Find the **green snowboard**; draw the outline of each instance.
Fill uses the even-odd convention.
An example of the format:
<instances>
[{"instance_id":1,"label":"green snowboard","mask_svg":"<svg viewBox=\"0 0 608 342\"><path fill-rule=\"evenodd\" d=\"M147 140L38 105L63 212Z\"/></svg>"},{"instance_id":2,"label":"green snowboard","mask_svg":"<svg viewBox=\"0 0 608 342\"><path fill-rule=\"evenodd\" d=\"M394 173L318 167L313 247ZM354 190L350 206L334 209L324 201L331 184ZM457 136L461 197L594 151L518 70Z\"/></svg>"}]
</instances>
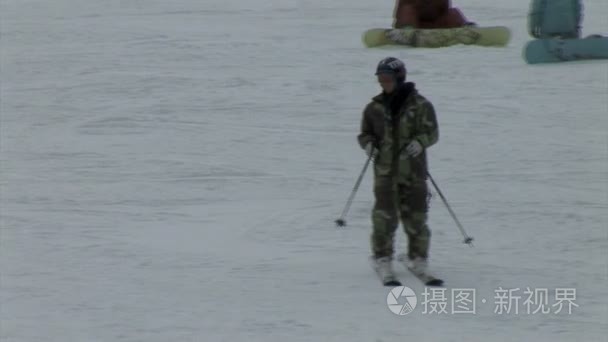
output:
<instances>
[{"instance_id":1,"label":"green snowboard","mask_svg":"<svg viewBox=\"0 0 608 342\"><path fill-rule=\"evenodd\" d=\"M598 36L591 35L590 37L578 39L561 39L557 38L539 39L533 40L527 43L524 48L523 55L526 62L530 64L543 63L549 63L584 60L599 59L608 59L608 37Z\"/></svg>"},{"instance_id":2,"label":"green snowboard","mask_svg":"<svg viewBox=\"0 0 608 342\"><path fill-rule=\"evenodd\" d=\"M375 28L365 31L362 38L364 45L369 48L387 45L404 45L414 47L434 48L451 46L459 44L470 45L503 47L507 45L511 36L510 30L505 26L483 27L468 26L448 29L416 29L412 28L392 29Z\"/></svg>"}]
</instances>

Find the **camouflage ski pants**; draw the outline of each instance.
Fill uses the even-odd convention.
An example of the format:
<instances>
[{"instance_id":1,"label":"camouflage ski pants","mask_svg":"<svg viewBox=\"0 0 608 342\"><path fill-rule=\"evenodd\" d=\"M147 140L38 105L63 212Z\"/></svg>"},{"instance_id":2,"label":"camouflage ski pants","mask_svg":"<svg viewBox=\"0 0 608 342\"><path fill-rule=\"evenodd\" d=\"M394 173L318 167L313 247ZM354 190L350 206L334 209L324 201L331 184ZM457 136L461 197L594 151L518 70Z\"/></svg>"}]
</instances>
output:
<instances>
[{"instance_id":1,"label":"camouflage ski pants","mask_svg":"<svg viewBox=\"0 0 608 342\"><path fill-rule=\"evenodd\" d=\"M375 176L374 184L375 205L372 212L373 231L371 237L371 246L374 257L392 256L394 252L394 238L400 219L408 239L408 257L412 259L416 257L428 258L431 233L427 225L428 199L428 189L425 179L416 179L407 184L398 184L389 176Z\"/></svg>"}]
</instances>

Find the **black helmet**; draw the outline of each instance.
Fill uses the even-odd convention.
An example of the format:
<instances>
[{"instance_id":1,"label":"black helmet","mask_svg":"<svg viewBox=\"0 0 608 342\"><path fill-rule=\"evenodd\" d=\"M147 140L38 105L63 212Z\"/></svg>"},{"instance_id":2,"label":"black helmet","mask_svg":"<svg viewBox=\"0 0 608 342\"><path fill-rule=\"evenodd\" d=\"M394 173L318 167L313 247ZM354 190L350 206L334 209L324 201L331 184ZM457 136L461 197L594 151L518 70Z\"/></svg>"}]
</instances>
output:
<instances>
[{"instance_id":1,"label":"black helmet","mask_svg":"<svg viewBox=\"0 0 608 342\"><path fill-rule=\"evenodd\" d=\"M400 60L394 57L387 57L380 61L377 66L375 75L384 74L393 74L398 82L404 82L406 78L406 71L405 64Z\"/></svg>"}]
</instances>

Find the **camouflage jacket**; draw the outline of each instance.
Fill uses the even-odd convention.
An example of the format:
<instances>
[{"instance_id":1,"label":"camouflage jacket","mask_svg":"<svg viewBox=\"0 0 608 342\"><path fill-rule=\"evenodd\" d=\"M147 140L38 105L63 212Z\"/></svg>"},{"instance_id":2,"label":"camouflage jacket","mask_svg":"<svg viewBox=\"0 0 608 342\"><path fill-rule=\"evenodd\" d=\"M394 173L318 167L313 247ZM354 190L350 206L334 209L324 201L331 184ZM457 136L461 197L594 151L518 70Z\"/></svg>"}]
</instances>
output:
<instances>
[{"instance_id":1,"label":"camouflage jacket","mask_svg":"<svg viewBox=\"0 0 608 342\"><path fill-rule=\"evenodd\" d=\"M415 84L407 82L400 91L401 100L396 102L384 93L374 97L370 103L365 107L361 123L361 131L358 137L358 142L363 149L368 142L373 142L379 151L375 161L375 176L396 176L397 182L408 183L413 178L421 178L426 179L427 170L426 149L437 142L439 137L438 123L433 105L415 89ZM407 145L415 138L425 149L417 158L410 158L405 151Z\"/></svg>"}]
</instances>

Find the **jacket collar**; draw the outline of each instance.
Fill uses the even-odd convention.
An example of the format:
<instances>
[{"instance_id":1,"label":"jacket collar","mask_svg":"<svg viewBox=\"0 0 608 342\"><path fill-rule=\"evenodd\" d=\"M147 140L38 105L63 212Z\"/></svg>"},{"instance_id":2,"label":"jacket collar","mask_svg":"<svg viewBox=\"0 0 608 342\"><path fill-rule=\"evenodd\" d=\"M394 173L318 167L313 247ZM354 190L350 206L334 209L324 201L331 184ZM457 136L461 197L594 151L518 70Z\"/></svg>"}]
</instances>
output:
<instances>
[{"instance_id":1,"label":"jacket collar","mask_svg":"<svg viewBox=\"0 0 608 342\"><path fill-rule=\"evenodd\" d=\"M417 93L417 91L415 87L415 83L411 82L406 82L400 87L401 88L396 90L397 93L392 96L398 95L396 96L404 96L407 98L416 93ZM383 104L385 100L388 95L383 92L371 98L375 102L377 102Z\"/></svg>"}]
</instances>

